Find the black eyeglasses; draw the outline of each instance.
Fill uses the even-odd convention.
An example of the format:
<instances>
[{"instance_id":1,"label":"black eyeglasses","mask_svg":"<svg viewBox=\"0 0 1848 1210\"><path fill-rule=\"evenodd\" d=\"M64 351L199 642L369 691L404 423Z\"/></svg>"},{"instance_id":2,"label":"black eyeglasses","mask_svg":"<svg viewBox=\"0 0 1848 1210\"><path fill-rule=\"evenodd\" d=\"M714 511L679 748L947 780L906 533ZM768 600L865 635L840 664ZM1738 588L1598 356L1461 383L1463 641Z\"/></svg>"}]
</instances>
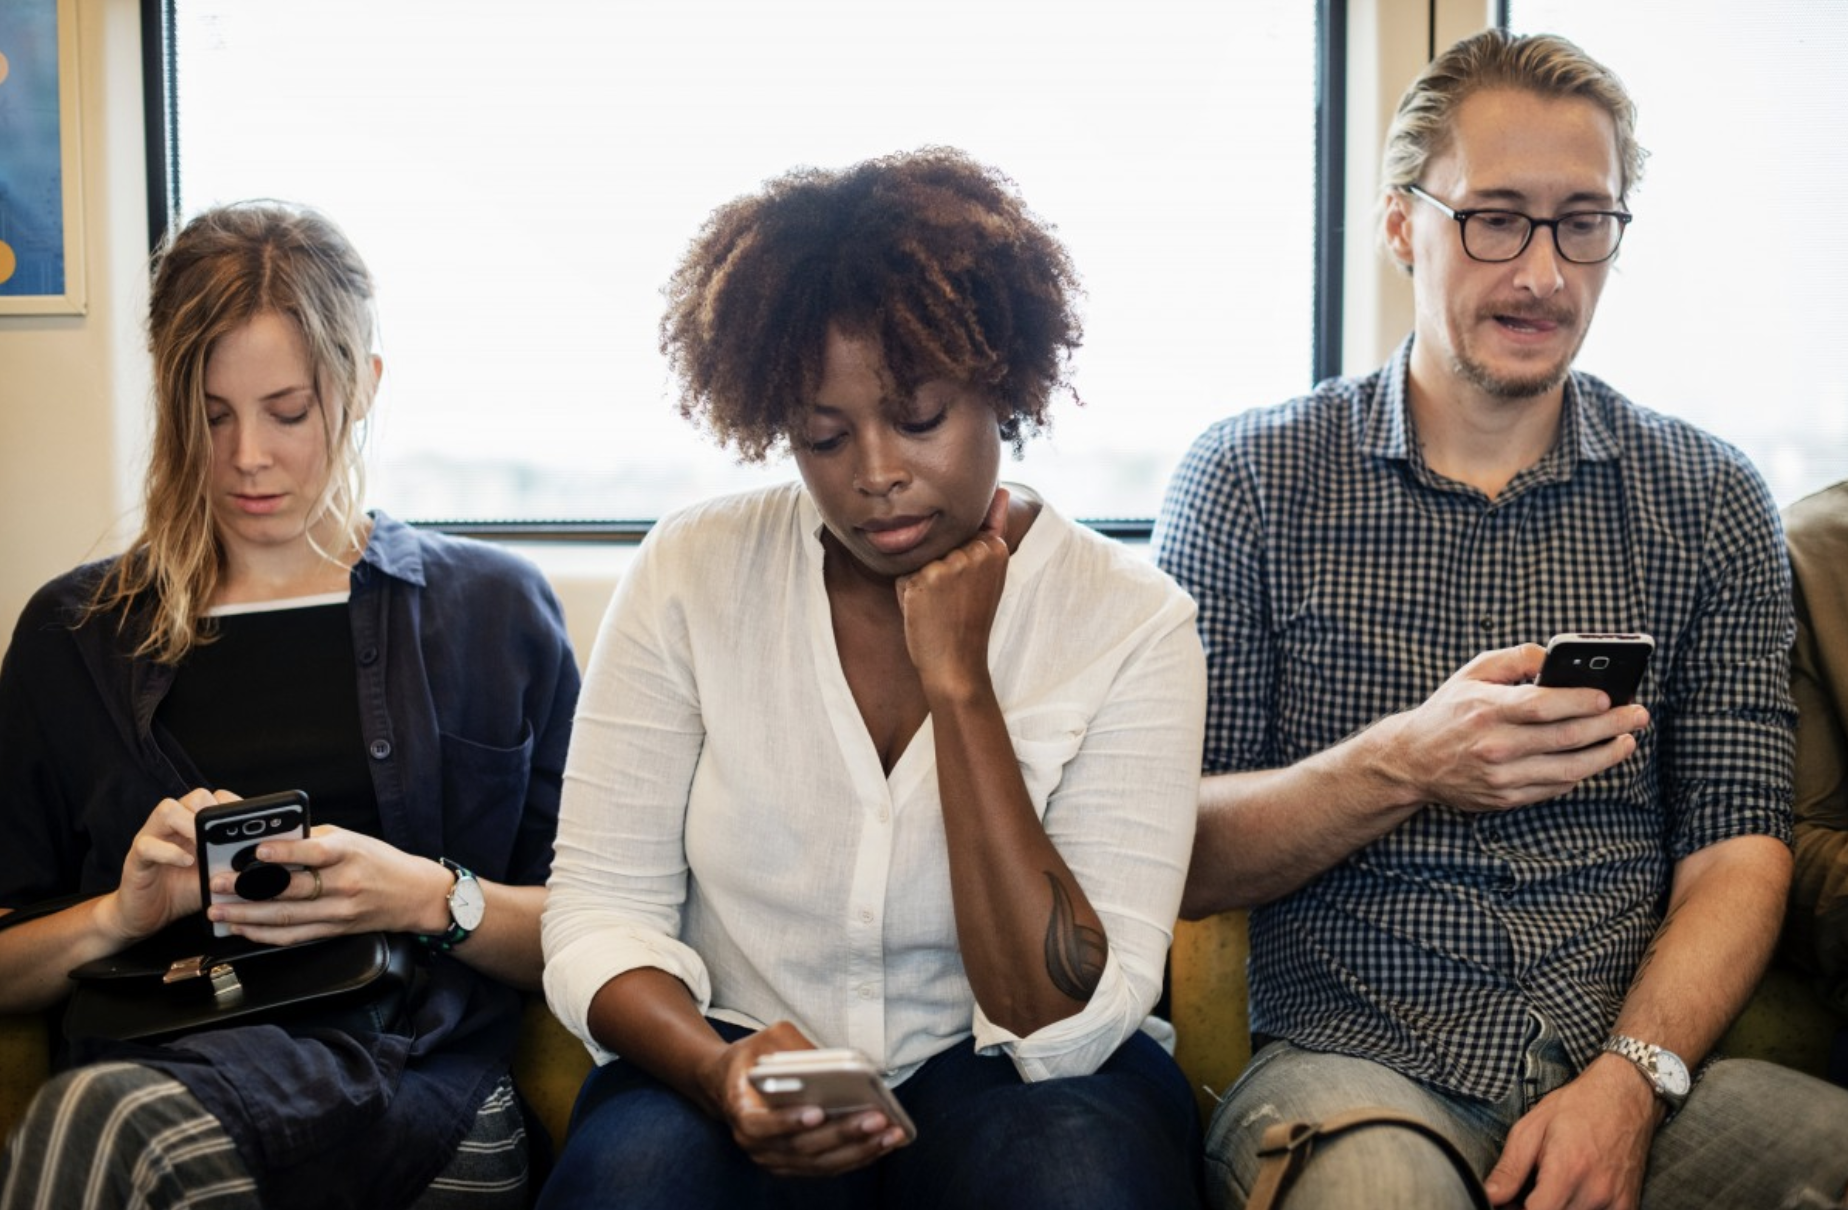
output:
<instances>
[{"instance_id":1,"label":"black eyeglasses","mask_svg":"<svg viewBox=\"0 0 1848 1210\"><path fill-rule=\"evenodd\" d=\"M1633 215L1622 210L1592 210L1568 212L1553 219L1540 219L1515 211L1495 209L1455 210L1415 185L1406 185L1405 191L1429 203L1459 224L1464 251L1474 260L1499 264L1517 259L1526 250L1536 227L1551 228L1557 254L1567 262L1578 264L1598 264L1614 256Z\"/></svg>"}]
</instances>

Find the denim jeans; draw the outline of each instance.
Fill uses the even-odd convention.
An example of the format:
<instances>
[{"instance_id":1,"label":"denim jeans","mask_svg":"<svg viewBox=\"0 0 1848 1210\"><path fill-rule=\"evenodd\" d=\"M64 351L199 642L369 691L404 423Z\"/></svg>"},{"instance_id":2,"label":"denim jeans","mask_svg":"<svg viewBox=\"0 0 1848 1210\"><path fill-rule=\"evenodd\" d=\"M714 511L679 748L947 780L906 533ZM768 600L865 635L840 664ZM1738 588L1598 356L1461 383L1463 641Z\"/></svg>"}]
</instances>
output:
<instances>
[{"instance_id":1,"label":"denim jeans","mask_svg":"<svg viewBox=\"0 0 1848 1210\"><path fill-rule=\"evenodd\" d=\"M1707 1067L1683 1108L1656 1133L1642 1195L1643 1210L1795 1210L1836 1206L1848 1187L1848 1091L1787 1068L1751 1060L1725 1060ZM1364 1105L1392 1109L1430 1123L1457 1145L1481 1177L1492 1168L1512 1125L1542 1097L1575 1075L1556 1033L1536 1020L1516 1086L1501 1102L1489 1103L1443 1093L1366 1059L1304 1050L1282 1041L1263 1048L1213 1114L1207 1133L1207 1201L1216 1208L1243 1208L1259 1167L1255 1150L1265 1127L1284 1120L1317 1120ZM1383 1127L1354 1132L1319 1147L1285 1199L1285 1207L1447 1210L1472 1206L1453 1168L1436 1146L1410 1132Z\"/></svg>"},{"instance_id":2,"label":"denim jeans","mask_svg":"<svg viewBox=\"0 0 1848 1210\"><path fill-rule=\"evenodd\" d=\"M600 1206L637 1210L701 1207L857 1208L969 1207L1125 1210L1198 1206L1201 1132L1191 1092L1174 1061L1151 1039L1138 1031L1094 1075L1025 1083L1005 1056L980 1057L966 1040L930 1059L895 1091L919 1131L915 1141L861 1170L828 1179L775 1178L762 1171L733 1141L728 1129L661 1082L620 1059L592 1072L575 1105L567 1141L539 1201L540 1210ZM750 1032L716 1020L713 1024L729 1041Z\"/></svg>"}]
</instances>

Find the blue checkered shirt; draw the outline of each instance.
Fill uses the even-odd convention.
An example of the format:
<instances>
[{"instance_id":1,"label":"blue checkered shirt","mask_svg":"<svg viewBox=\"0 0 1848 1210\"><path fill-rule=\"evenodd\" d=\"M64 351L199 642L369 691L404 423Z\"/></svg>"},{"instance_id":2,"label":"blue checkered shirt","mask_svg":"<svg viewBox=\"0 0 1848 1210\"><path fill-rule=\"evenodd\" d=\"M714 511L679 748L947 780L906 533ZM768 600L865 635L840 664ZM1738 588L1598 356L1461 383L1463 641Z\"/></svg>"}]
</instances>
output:
<instances>
[{"instance_id":1,"label":"blue checkered shirt","mask_svg":"<svg viewBox=\"0 0 1848 1210\"><path fill-rule=\"evenodd\" d=\"M1170 486L1156 532L1158 563L1196 597L1209 672L1205 773L1285 767L1425 698L1475 654L1571 631L1646 631L1658 644L1639 696L1654 718L1633 757L1553 800L1502 813L1472 814L1434 805L1251 918L1251 1028L1314 1050L1361 1055L1451 1093L1498 1100L1515 1081L1530 1011L1553 1022L1580 1067L1596 1055L1659 921L1674 863L1707 845L1749 833L1789 839L1794 715L1786 671L1793 630L1787 565L1777 513L1761 478L1741 453L1684 423L1637 407L1588 374L1570 375L1559 441L1543 460L1518 474L1495 500L1433 472L1422 460L1405 404L1409 340L1378 374L1324 382L1309 396L1218 422L1194 444Z\"/></svg>"}]
</instances>

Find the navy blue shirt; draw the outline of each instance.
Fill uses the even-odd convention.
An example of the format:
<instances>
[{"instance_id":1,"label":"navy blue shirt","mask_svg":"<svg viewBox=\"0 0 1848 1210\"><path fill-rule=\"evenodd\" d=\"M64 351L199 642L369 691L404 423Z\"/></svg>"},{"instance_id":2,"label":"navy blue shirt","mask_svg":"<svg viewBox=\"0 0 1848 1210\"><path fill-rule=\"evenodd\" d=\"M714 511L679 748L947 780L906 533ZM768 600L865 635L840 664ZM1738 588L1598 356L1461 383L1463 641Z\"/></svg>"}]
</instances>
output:
<instances>
[{"instance_id":1,"label":"navy blue shirt","mask_svg":"<svg viewBox=\"0 0 1848 1210\"><path fill-rule=\"evenodd\" d=\"M535 567L495 547L415 530L376 513L367 549L352 571L348 607L364 744L384 839L408 853L452 859L491 881L541 885L549 874L562 774L579 677L556 598ZM411 1201L448 1160L488 1091L507 1071L521 1011L519 994L448 956L436 956L409 1035L357 1036L262 1026L208 1031L162 1047L122 1047L109 1053L158 1066L176 1076L225 1124L271 1207L389 1206ZM131 839L158 801L207 783L154 716L173 680L173 669L129 655L146 623L132 612L121 632L111 618L75 625L107 562L80 567L39 590L21 616L0 672L0 865L0 906L19 907L71 892L101 893L116 886ZM229 787L250 794L277 787Z\"/></svg>"},{"instance_id":2,"label":"navy blue shirt","mask_svg":"<svg viewBox=\"0 0 1848 1210\"><path fill-rule=\"evenodd\" d=\"M1571 631L1647 631L1658 646L1638 698L1653 717L1631 758L1552 800L1505 812L1468 813L1433 804L1293 893L1251 913L1251 1028L1311 1049L1364 1056L1449 1092L1496 1100L1513 1084L1530 1011L1554 1023L1578 1065L1595 1057L1658 923L1675 861L1718 841L1754 833L1789 840L1794 720L1786 664L1793 633L1788 572L1777 514L1761 478L1741 453L1680 421L1638 408L1588 374L1569 375L1559 438L1549 455L1517 475L1496 498L1436 474L1423 462L1405 405L1409 340L1382 372L1322 383L1309 397L1220 421L1195 442L1172 483L1156 530L1157 562L1196 598L1209 673L1204 773L1287 767L1389 714L1415 707L1474 655Z\"/></svg>"}]
</instances>

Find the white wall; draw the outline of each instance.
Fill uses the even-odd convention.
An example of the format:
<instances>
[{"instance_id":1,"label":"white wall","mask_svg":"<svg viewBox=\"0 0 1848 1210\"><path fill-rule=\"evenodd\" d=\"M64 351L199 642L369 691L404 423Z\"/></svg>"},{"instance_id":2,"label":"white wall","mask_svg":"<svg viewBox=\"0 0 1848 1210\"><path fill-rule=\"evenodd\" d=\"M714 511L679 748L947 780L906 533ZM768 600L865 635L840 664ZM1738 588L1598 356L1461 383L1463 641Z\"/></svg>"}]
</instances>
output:
<instances>
[{"instance_id":1,"label":"white wall","mask_svg":"<svg viewBox=\"0 0 1848 1210\"><path fill-rule=\"evenodd\" d=\"M133 529L147 382L141 349L147 243L138 12L135 0L77 0L84 212L82 227L88 261L87 315L48 317L0 316L0 611L5 637L30 594L42 583L80 561L118 550Z\"/></svg>"},{"instance_id":2,"label":"white wall","mask_svg":"<svg viewBox=\"0 0 1848 1210\"><path fill-rule=\"evenodd\" d=\"M136 529L145 441L148 385L143 344L147 241L137 0L76 0L80 48L88 313L79 317L0 317L0 636L10 637L12 622L37 586L79 562L118 551ZM1349 94L1350 133L1345 367L1358 372L1376 366L1410 326L1409 292L1401 278L1382 263L1371 229L1378 142L1400 91L1423 62L1428 39L1428 0L1349 0L1351 75ZM609 585L569 574L557 577L583 657ZM1436 41L1440 46L1490 22L1490 0L1438 0Z\"/></svg>"}]
</instances>

